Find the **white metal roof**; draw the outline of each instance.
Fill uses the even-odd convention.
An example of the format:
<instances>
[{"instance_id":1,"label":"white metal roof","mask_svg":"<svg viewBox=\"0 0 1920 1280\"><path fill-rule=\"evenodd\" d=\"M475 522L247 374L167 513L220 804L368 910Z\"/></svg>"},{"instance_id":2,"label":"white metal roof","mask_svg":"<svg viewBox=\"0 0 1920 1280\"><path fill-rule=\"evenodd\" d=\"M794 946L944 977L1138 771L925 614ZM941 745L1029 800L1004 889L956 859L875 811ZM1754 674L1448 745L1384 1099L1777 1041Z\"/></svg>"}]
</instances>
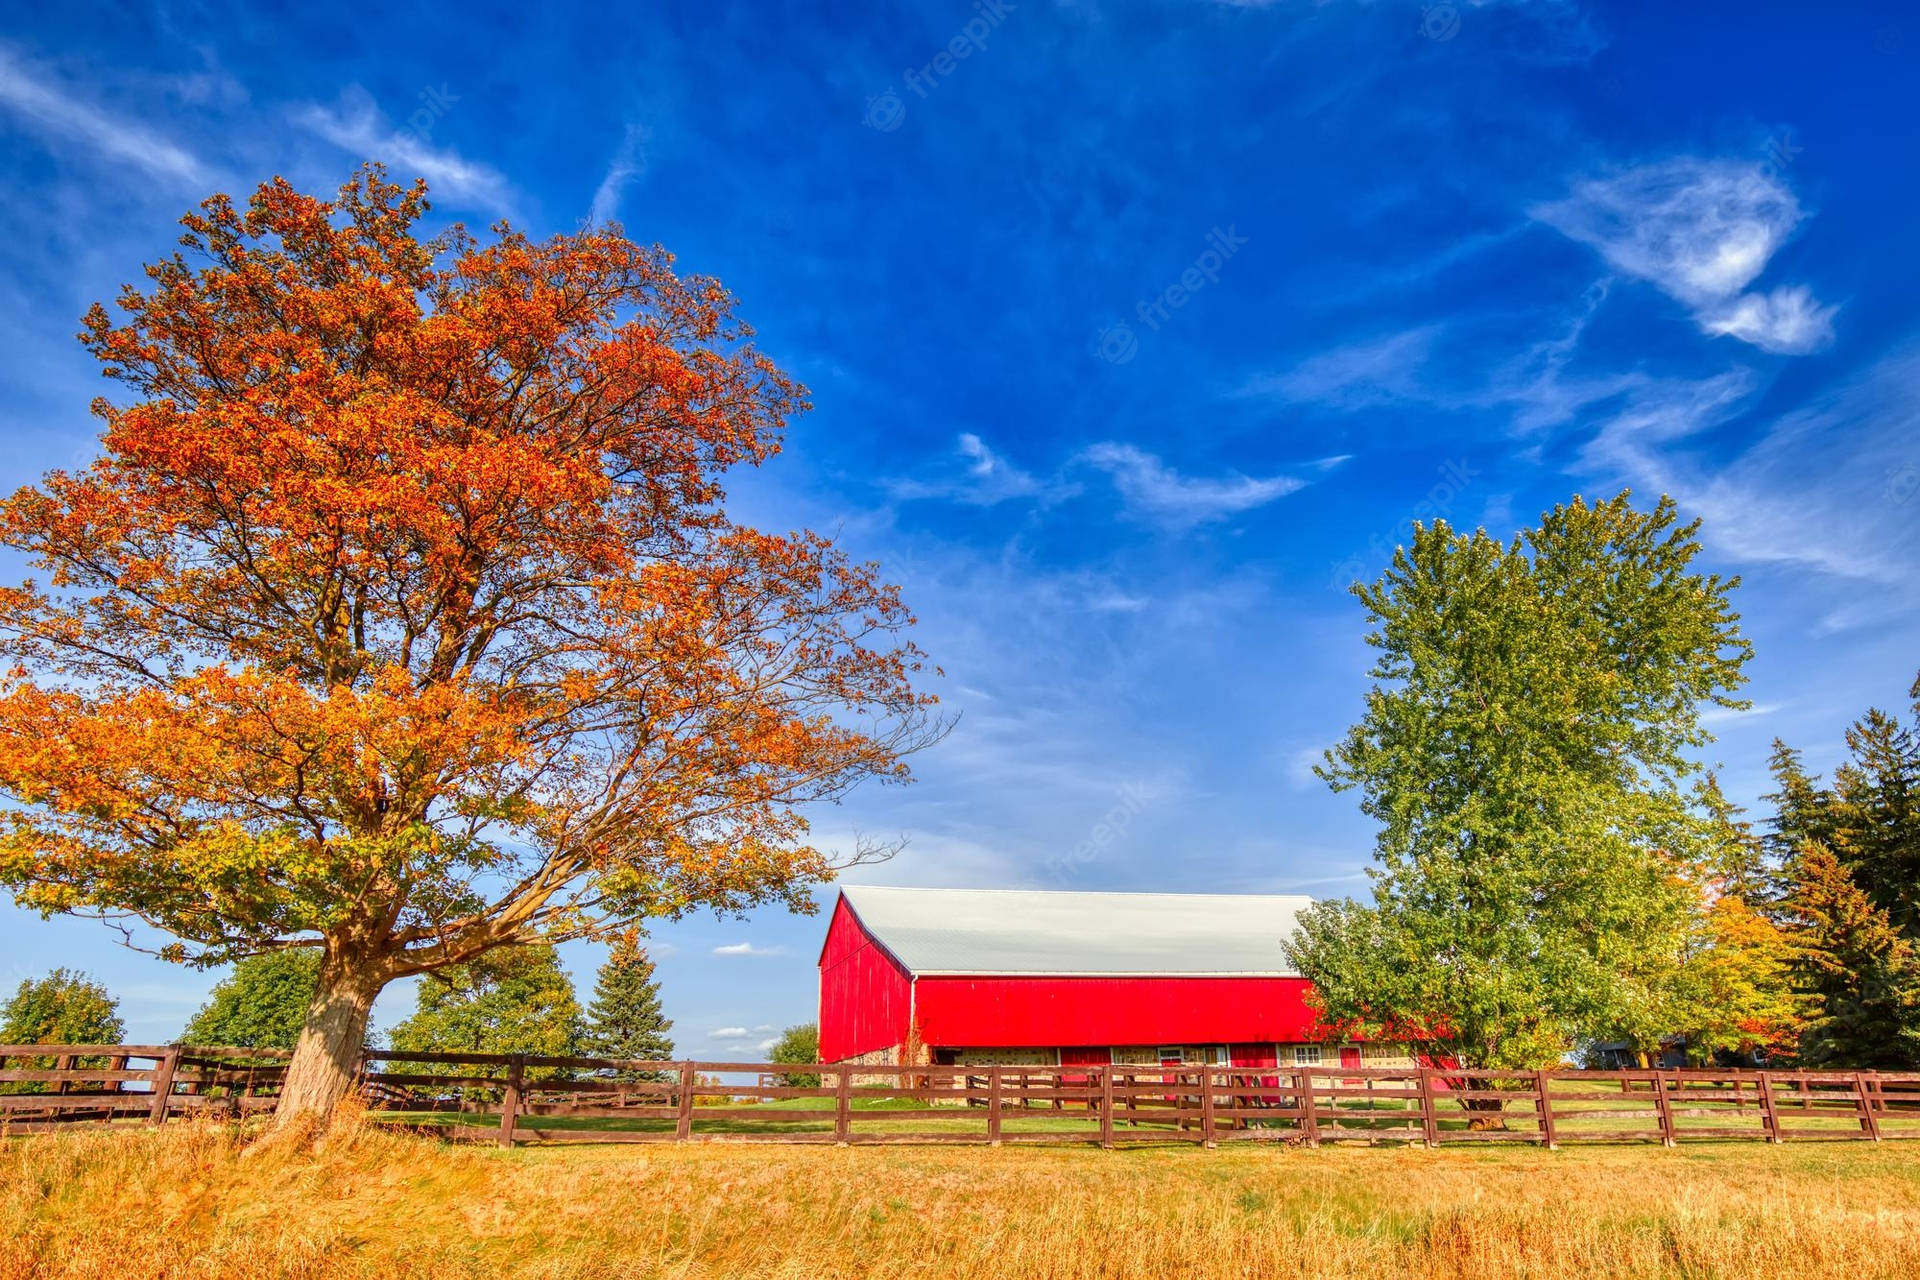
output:
<instances>
[{"instance_id":1,"label":"white metal roof","mask_svg":"<svg viewBox=\"0 0 1920 1280\"><path fill-rule=\"evenodd\" d=\"M1295 915L1313 901L1300 895L1179 894L906 888L849 885L840 893L868 933L914 974L1038 974L1298 976L1280 947L1295 930Z\"/></svg>"}]
</instances>

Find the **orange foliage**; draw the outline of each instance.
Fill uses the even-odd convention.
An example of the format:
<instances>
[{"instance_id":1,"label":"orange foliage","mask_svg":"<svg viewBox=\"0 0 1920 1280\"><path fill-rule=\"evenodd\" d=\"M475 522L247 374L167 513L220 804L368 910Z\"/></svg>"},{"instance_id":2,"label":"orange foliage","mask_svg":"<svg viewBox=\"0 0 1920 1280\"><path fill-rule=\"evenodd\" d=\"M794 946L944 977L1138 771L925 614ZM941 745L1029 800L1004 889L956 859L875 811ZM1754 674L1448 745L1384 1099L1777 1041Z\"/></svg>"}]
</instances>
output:
<instances>
[{"instance_id":1,"label":"orange foliage","mask_svg":"<svg viewBox=\"0 0 1920 1280\"><path fill-rule=\"evenodd\" d=\"M579 936L698 906L794 901L832 869L796 805L836 797L862 778L904 779L903 755L928 733L918 651L898 635L912 621L893 588L813 534L769 535L727 517L721 473L771 456L806 394L754 348L718 282L674 274L670 255L599 228L536 243L504 227L484 246L459 228L421 239L425 187L399 188L372 167L324 202L273 180L241 208L217 196L184 220L183 252L149 267L150 285L88 312L81 340L132 396L98 403L102 456L0 503L0 541L33 559L45 579L0 591L0 641L12 663L0 687L0 790L12 801L0 842L0 879L34 908L136 915L178 936L177 957L212 960L294 944L323 942L329 974L348 967L373 984L455 962L502 943Z\"/></svg>"}]
</instances>

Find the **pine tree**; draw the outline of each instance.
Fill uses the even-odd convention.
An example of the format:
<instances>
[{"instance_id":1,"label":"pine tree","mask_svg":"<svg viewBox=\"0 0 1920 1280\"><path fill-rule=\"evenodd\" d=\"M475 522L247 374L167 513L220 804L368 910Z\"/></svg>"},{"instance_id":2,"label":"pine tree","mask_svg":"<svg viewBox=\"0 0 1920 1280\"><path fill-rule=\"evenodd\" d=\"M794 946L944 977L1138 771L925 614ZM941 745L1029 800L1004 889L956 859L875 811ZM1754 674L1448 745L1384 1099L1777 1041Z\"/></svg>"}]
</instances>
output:
<instances>
[{"instance_id":1,"label":"pine tree","mask_svg":"<svg viewBox=\"0 0 1920 1280\"><path fill-rule=\"evenodd\" d=\"M1753 911L1767 911L1781 894L1778 866L1770 854L1768 839L1754 832L1752 824L1743 817L1744 810L1725 797L1716 774L1709 771L1698 788L1699 803L1712 828L1711 843L1704 862L1719 895L1733 897Z\"/></svg>"},{"instance_id":2,"label":"pine tree","mask_svg":"<svg viewBox=\"0 0 1920 1280\"><path fill-rule=\"evenodd\" d=\"M1920 940L1920 736L1886 713L1873 708L1846 733L1851 760L1836 771L1830 806L1834 846L1865 893L1888 915L1894 927L1910 940Z\"/></svg>"},{"instance_id":3,"label":"pine tree","mask_svg":"<svg viewBox=\"0 0 1920 1280\"><path fill-rule=\"evenodd\" d=\"M612 1059L661 1061L673 1058L674 1042L667 1034L673 1022L664 1017L655 966L632 932L619 936L607 961L599 968L582 1039L583 1051L589 1056ZM654 1080L667 1078L663 1072L619 1072L619 1079Z\"/></svg>"},{"instance_id":4,"label":"pine tree","mask_svg":"<svg viewBox=\"0 0 1920 1280\"><path fill-rule=\"evenodd\" d=\"M1831 849L1813 842L1803 847L1793 864L1794 888L1785 905L1794 922L1801 989L1818 1000L1818 1010L1802 1036L1800 1056L1804 1064L1859 1068L1908 1068L1920 1064L1920 961L1911 942L1901 937L1884 911L1875 905Z\"/></svg>"},{"instance_id":5,"label":"pine tree","mask_svg":"<svg viewBox=\"0 0 1920 1280\"><path fill-rule=\"evenodd\" d=\"M1768 765L1777 789L1761 797L1774 805L1775 811L1767 841L1777 861L1784 866L1798 856L1798 851L1808 843L1831 844L1833 824L1829 810L1831 797L1819 784L1819 779L1806 773L1800 752L1775 738Z\"/></svg>"}]
</instances>

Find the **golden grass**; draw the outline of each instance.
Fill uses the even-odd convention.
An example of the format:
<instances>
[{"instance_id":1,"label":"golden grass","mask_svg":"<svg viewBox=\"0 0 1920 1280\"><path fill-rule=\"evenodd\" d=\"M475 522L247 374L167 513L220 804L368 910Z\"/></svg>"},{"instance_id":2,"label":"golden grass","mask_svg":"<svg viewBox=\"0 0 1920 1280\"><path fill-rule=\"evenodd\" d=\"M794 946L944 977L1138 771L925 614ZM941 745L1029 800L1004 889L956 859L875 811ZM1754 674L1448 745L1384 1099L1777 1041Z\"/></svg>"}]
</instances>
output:
<instances>
[{"instance_id":1,"label":"golden grass","mask_svg":"<svg viewBox=\"0 0 1920 1280\"><path fill-rule=\"evenodd\" d=\"M940 1277L1071 1280L1083 1277L1415 1276L1423 1277L1726 1276L1920 1276L1920 1144L1715 1145L1561 1150L1283 1149L862 1148L737 1146L468 1149L372 1129L344 1128L312 1152L246 1140L219 1125L176 1124L163 1130L88 1131L0 1142L0 1276L13 1277L692 1277Z\"/></svg>"}]
</instances>

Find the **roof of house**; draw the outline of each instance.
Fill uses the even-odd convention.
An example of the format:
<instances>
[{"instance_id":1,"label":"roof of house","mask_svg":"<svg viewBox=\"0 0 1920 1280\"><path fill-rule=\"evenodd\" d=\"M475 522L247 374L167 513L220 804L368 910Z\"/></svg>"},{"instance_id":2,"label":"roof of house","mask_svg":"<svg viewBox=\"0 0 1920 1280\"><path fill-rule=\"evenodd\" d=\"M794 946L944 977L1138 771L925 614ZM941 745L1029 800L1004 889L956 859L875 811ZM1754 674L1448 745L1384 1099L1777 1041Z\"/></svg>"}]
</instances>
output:
<instances>
[{"instance_id":1,"label":"roof of house","mask_svg":"<svg viewBox=\"0 0 1920 1280\"><path fill-rule=\"evenodd\" d=\"M1300 895L1181 894L901 888L857 885L841 887L841 896L868 934L914 974L1299 976L1280 946L1296 929L1296 915L1313 901Z\"/></svg>"}]
</instances>

